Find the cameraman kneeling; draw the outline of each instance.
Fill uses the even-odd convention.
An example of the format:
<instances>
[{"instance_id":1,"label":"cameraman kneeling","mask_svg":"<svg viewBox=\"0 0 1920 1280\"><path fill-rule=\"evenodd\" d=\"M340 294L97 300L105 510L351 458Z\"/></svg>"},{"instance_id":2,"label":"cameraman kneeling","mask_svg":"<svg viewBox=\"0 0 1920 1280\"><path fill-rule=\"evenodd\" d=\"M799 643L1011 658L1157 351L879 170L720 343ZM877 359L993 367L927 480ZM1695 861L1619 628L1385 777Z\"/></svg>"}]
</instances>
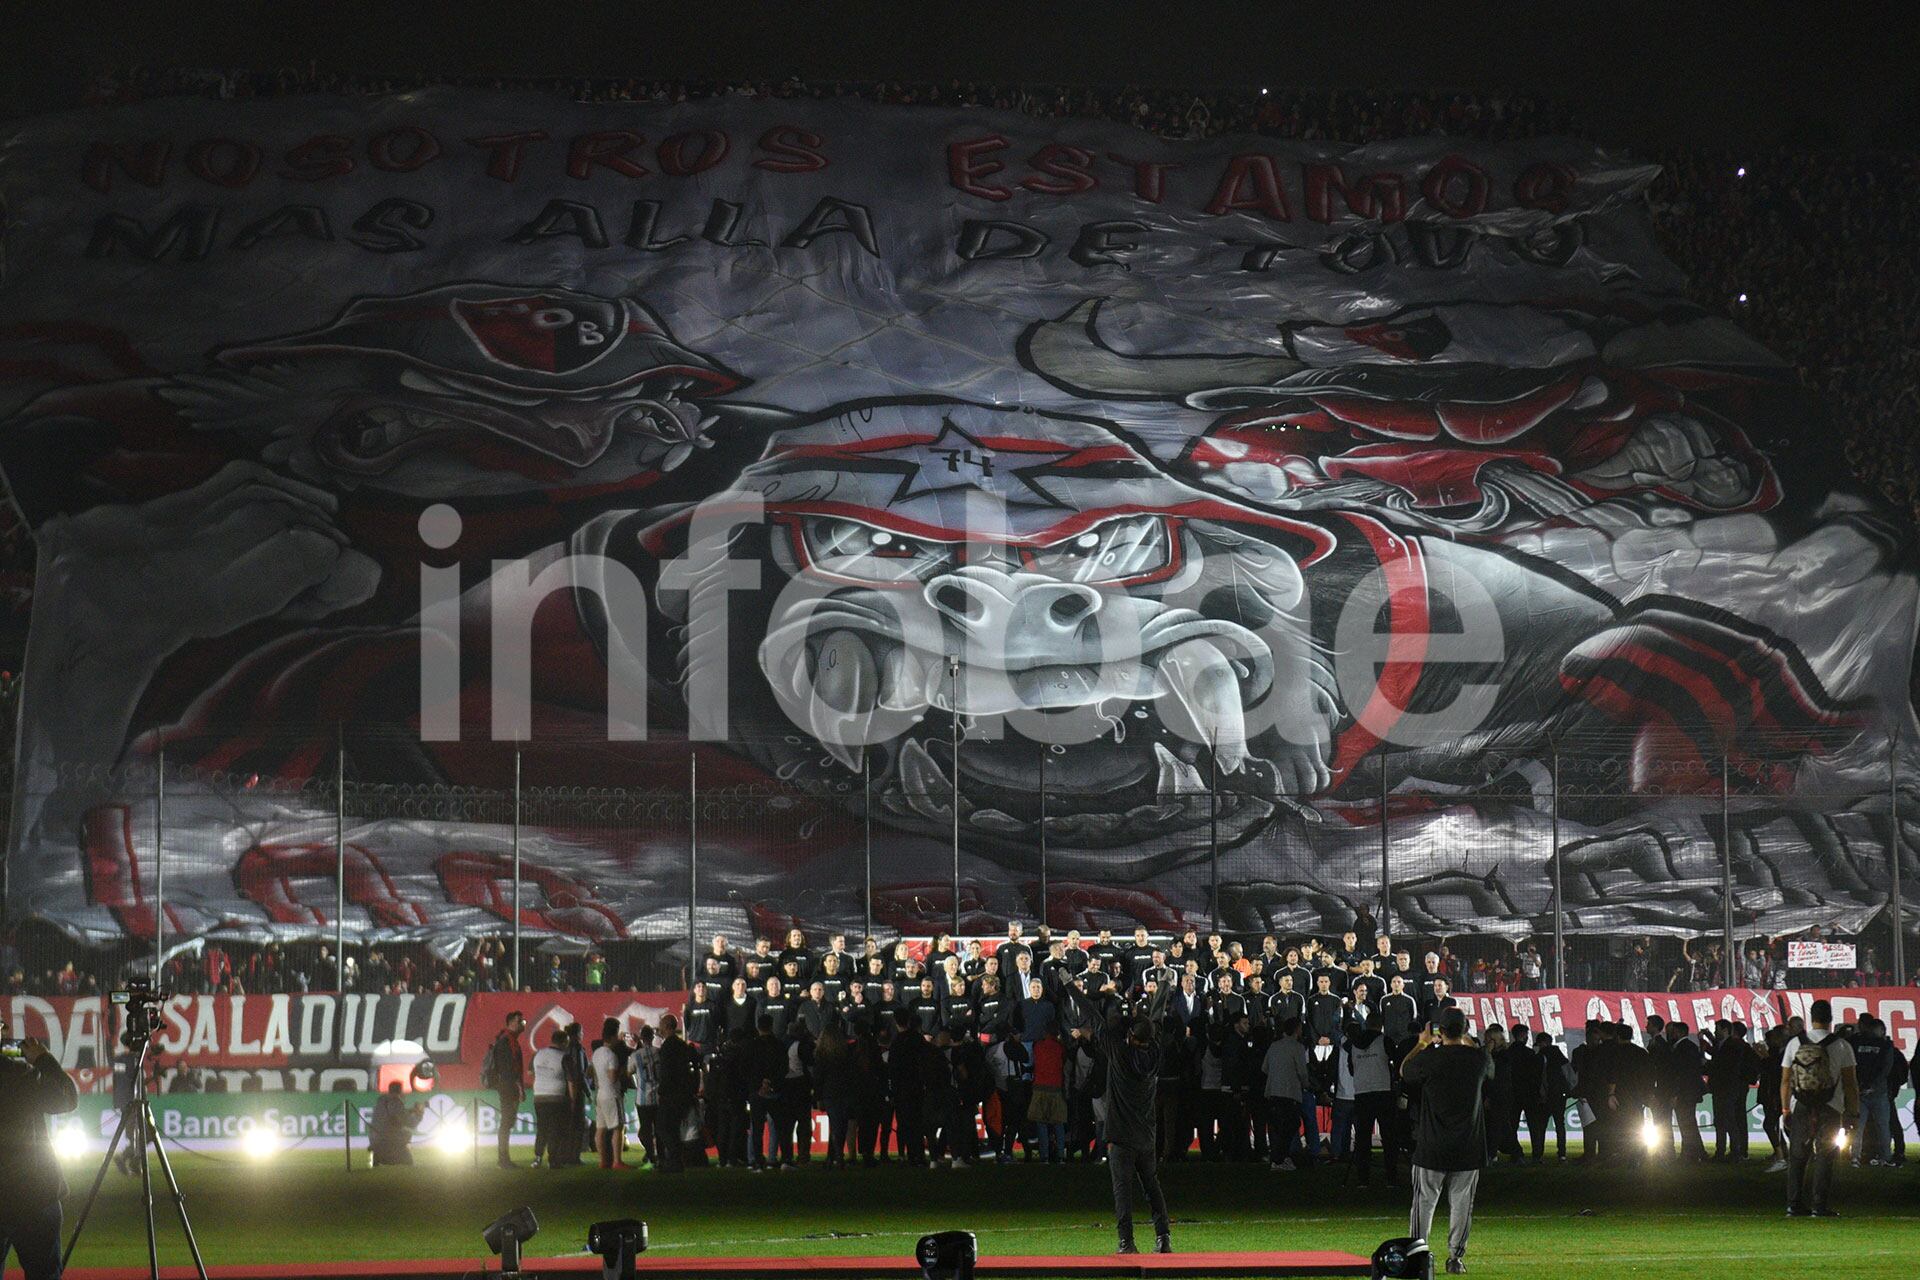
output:
<instances>
[{"instance_id":1,"label":"cameraman kneeling","mask_svg":"<svg viewBox=\"0 0 1920 1280\"><path fill-rule=\"evenodd\" d=\"M20 1057L0 1056L0 1269L4 1269L9 1250L17 1252L27 1280L55 1280L61 1273L62 1198L68 1189L49 1140L47 1116L72 1112L77 1106L77 1089L40 1040L29 1038L22 1043ZM0 1019L0 1039L5 1037L6 1026Z\"/></svg>"}]
</instances>

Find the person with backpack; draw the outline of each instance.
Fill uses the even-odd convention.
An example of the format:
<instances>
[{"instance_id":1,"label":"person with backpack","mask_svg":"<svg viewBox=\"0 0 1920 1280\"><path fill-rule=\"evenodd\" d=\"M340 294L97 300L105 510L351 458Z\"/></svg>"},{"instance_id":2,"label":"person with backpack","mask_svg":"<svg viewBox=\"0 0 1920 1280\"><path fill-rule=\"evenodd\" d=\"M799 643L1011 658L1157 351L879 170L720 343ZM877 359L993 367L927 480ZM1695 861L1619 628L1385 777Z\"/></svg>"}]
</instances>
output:
<instances>
[{"instance_id":1,"label":"person with backpack","mask_svg":"<svg viewBox=\"0 0 1920 1280\"><path fill-rule=\"evenodd\" d=\"M1812 1002L1807 1032L1790 1040L1784 1050L1780 1101L1789 1139L1788 1192L1790 1217L1838 1217L1829 1202L1834 1163L1850 1131L1859 1123L1860 1100L1854 1052L1844 1039L1832 1033L1832 1004L1823 999Z\"/></svg>"},{"instance_id":2,"label":"person with backpack","mask_svg":"<svg viewBox=\"0 0 1920 1280\"><path fill-rule=\"evenodd\" d=\"M525 1097L526 1069L520 1041L525 1025L524 1015L516 1010L507 1015L504 1027L491 1044L482 1064L482 1087L495 1093L498 1101L497 1157L500 1168L514 1167L510 1157L510 1142L520 1104Z\"/></svg>"}]
</instances>

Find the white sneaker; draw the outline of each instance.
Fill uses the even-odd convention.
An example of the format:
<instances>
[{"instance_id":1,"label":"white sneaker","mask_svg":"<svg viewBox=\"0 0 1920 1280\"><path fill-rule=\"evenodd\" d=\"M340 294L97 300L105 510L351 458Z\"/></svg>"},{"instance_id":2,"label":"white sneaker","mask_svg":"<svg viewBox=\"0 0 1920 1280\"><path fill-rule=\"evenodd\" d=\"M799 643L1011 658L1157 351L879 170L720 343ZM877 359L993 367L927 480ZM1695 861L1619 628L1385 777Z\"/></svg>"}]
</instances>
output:
<instances>
[{"instance_id":1,"label":"white sneaker","mask_svg":"<svg viewBox=\"0 0 1920 1280\"><path fill-rule=\"evenodd\" d=\"M1294 1172L1298 1166L1289 1158L1283 1160L1275 1167L1279 1170L1285 1172Z\"/></svg>"},{"instance_id":2,"label":"white sneaker","mask_svg":"<svg viewBox=\"0 0 1920 1280\"><path fill-rule=\"evenodd\" d=\"M1773 1174L1785 1171L1788 1168L1786 1159L1777 1157L1766 1167L1765 1172L1769 1174Z\"/></svg>"}]
</instances>

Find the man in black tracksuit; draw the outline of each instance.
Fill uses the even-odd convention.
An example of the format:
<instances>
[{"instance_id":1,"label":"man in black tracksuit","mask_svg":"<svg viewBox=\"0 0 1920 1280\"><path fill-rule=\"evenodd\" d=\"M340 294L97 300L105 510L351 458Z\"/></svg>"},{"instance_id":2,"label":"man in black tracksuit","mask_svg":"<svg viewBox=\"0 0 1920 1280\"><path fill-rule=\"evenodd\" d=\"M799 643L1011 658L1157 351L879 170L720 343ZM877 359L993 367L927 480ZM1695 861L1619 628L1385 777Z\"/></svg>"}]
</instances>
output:
<instances>
[{"instance_id":1,"label":"man in black tracksuit","mask_svg":"<svg viewBox=\"0 0 1920 1280\"><path fill-rule=\"evenodd\" d=\"M1168 1210L1157 1175L1156 1138L1156 1106L1163 1051L1153 1020L1144 1017L1132 1022L1117 1014L1108 1020L1100 1039L1106 1072L1107 1146L1118 1231L1119 1253L1138 1253L1133 1236L1133 1208L1136 1178L1145 1192L1154 1223L1156 1253L1172 1253Z\"/></svg>"},{"instance_id":2,"label":"man in black tracksuit","mask_svg":"<svg viewBox=\"0 0 1920 1280\"><path fill-rule=\"evenodd\" d=\"M897 1010L895 1031L888 1059L888 1072L894 1104L897 1148L901 1158L910 1165L925 1166L926 1160L923 1067L921 1055L935 1051L919 1030L919 1022L908 1009Z\"/></svg>"}]
</instances>

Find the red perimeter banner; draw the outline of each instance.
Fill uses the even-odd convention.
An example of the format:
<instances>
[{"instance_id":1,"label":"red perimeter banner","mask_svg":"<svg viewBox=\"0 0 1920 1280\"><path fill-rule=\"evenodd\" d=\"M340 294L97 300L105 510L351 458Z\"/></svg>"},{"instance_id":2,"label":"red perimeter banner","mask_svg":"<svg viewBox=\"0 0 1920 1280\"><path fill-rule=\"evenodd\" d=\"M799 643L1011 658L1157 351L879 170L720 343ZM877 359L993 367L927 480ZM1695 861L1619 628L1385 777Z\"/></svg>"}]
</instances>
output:
<instances>
[{"instance_id":1,"label":"red perimeter banner","mask_svg":"<svg viewBox=\"0 0 1920 1280\"><path fill-rule=\"evenodd\" d=\"M682 1007L682 992L594 992L590 993L176 996L166 1002L153 1050L161 1068L187 1064L225 1077L229 1091L253 1082L263 1091L365 1088L380 1063L429 1057L436 1063L442 1088L477 1089L481 1057L510 1012L523 1012L529 1024L521 1043L529 1053L557 1028L576 1021L595 1039L604 1018L617 1018L629 1030ZM1758 1032L1805 1012L1815 998L1830 999L1841 1024L1870 1012L1885 1021L1896 1044L1910 1055L1920 1040L1920 989L1892 987L1785 991L1722 989L1691 993L1630 993L1564 989L1457 996L1475 1027L1520 1024L1555 1035L1581 1031L1589 1017L1643 1026L1651 1015L1694 1028L1728 1017ZM3 1002L14 1035L40 1037L84 1086L98 1082L121 1024L116 1011L103 1023L103 999L18 996Z\"/></svg>"}]
</instances>

